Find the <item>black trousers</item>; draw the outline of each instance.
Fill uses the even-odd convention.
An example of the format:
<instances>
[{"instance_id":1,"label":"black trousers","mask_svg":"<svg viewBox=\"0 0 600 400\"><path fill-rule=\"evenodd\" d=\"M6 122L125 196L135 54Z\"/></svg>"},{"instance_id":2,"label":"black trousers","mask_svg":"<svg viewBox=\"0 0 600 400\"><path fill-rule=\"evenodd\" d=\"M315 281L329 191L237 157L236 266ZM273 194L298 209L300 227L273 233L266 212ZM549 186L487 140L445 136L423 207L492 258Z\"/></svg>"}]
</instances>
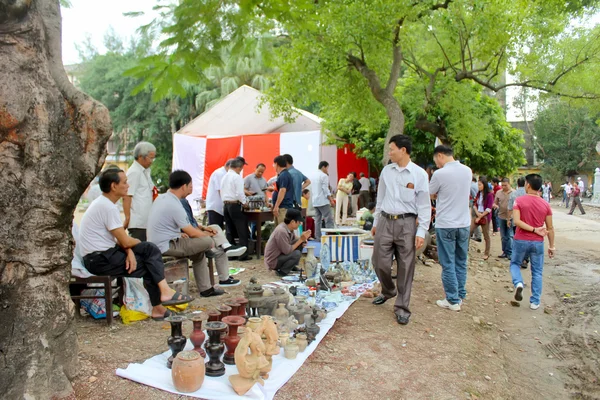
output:
<instances>
[{"instance_id":1,"label":"black trousers","mask_svg":"<svg viewBox=\"0 0 600 400\"><path fill-rule=\"evenodd\" d=\"M249 235L249 231L247 219L243 213L241 204L230 204L226 203L224 206L224 216L226 227L226 237L230 243L235 244L234 239L238 237L240 246L248 247Z\"/></svg>"},{"instance_id":2,"label":"black trousers","mask_svg":"<svg viewBox=\"0 0 600 400\"><path fill-rule=\"evenodd\" d=\"M143 242L147 241L146 230L147 229L135 228L128 228L128 232L130 236Z\"/></svg>"},{"instance_id":3,"label":"black trousers","mask_svg":"<svg viewBox=\"0 0 600 400\"><path fill-rule=\"evenodd\" d=\"M286 275L290 273L294 267L298 266L302 254L300 250L297 249L287 255L283 255L278 256L277 261L276 269L282 274Z\"/></svg>"},{"instance_id":4,"label":"black trousers","mask_svg":"<svg viewBox=\"0 0 600 400\"><path fill-rule=\"evenodd\" d=\"M164 280L164 266L161 253L157 246L150 242L142 242L132 248L137 262L136 270L129 274L126 269L126 262L127 254L125 250L118 246L109 249L102 252L95 252L84 256L84 264L87 270L94 275L102 276L129 277L143 278L145 287L148 292L152 306L161 305L160 294L158 283Z\"/></svg>"},{"instance_id":5,"label":"black trousers","mask_svg":"<svg viewBox=\"0 0 600 400\"><path fill-rule=\"evenodd\" d=\"M217 212L212 210L208 210L207 212L208 218L208 225L217 225L222 229L224 229L224 216L223 216Z\"/></svg>"}]
</instances>

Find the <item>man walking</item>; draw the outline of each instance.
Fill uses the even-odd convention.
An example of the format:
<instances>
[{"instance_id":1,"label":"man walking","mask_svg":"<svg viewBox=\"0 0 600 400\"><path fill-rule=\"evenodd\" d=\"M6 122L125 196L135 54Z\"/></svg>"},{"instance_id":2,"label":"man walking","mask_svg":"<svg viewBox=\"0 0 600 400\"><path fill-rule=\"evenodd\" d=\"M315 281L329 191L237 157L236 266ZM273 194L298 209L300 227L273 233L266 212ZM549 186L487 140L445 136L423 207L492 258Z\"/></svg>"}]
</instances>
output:
<instances>
[{"instance_id":1,"label":"man walking","mask_svg":"<svg viewBox=\"0 0 600 400\"><path fill-rule=\"evenodd\" d=\"M581 216L586 214L584 210L582 205L580 196L582 195L581 188L582 187L578 184L574 184L572 189L571 192L572 204L569 212L568 215L573 215L573 213L576 207L578 207L580 212L581 212ZM581 180L580 183L582 183Z\"/></svg>"},{"instance_id":2,"label":"man walking","mask_svg":"<svg viewBox=\"0 0 600 400\"><path fill-rule=\"evenodd\" d=\"M208 225L218 225L222 230L224 227L224 206L221 194L221 184L224 177L228 171L233 160L234 159L229 159L225 165L219 168L212 173L209 180L206 197L206 207L208 218Z\"/></svg>"},{"instance_id":3,"label":"man walking","mask_svg":"<svg viewBox=\"0 0 600 400\"><path fill-rule=\"evenodd\" d=\"M442 281L446 297L436 302L437 306L455 311L460 311L462 300L466 297L467 261L471 215L469 202L472 174L471 169L454 160L452 147L441 145L434 148L434 160L438 169L434 172L429 185L430 194L437 194L436 211L436 232L439 260L442 267Z\"/></svg>"},{"instance_id":4,"label":"man walking","mask_svg":"<svg viewBox=\"0 0 600 400\"><path fill-rule=\"evenodd\" d=\"M549 241L548 254L551 259L555 254L554 242L554 233L552 217L552 210L549 204L542 199L538 193L542 185L542 177L537 174L528 174L526 178L526 196L519 197L515 202L513 212L514 223L517 227L514 243L514 249L511 261L510 269L515 292L514 299L521 302L524 287L521 271L521 264L525 257L530 257L532 278L531 287L530 307L533 311L539 308L542 291L542 279L544 259L544 236L548 236Z\"/></svg>"},{"instance_id":5,"label":"man walking","mask_svg":"<svg viewBox=\"0 0 600 400\"><path fill-rule=\"evenodd\" d=\"M225 175L221 183L221 195L224 205L224 218L226 226L227 238L230 243L235 243L235 238L239 238L239 245L243 247L248 247L249 233L247 218L242 210L243 206L247 204L247 199L244 192L244 183L240 174L245 163L244 158L238 157L231 161L229 170ZM250 259L247 251L243 255L239 257L238 261L246 261Z\"/></svg>"},{"instance_id":6,"label":"man walking","mask_svg":"<svg viewBox=\"0 0 600 400\"><path fill-rule=\"evenodd\" d=\"M525 178L520 176L517 180L517 189L510 194L508 205L508 223L509 223L513 233L513 245L514 243L514 235L516 232L516 227L514 223L513 214L514 204L516 199L526 195L525 186ZM529 262L529 258L527 256L522 263L520 268L526 269Z\"/></svg>"},{"instance_id":7,"label":"man walking","mask_svg":"<svg viewBox=\"0 0 600 400\"><path fill-rule=\"evenodd\" d=\"M508 206L510 197L514 191L511 187L509 178L503 178L501 185L502 189L500 191L496 192L494 206L497 210L497 214L499 219L499 224L502 248L502 254L497 258L510 260L512 253L513 230L510 225L511 224L509 214Z\"/></svg>"},{"instance_id":8,"label":"man walking","mask_svg":"<svg viewBox=\"0 0 600 400\"><path fill-rule=\"evenodd\" d=\"M129 235L142 241L146 241L146 232L147 222L153 200L154 184L151 177L151 166L156 156L156 149L154 145L148 142L139 142L134 149L134 161L127 173L129 188L127 195L123 199L123 210L125 217L124 228L128 229Z\"/></svg>"},{"instance_id":9,"label":"man walking","mask_svg":"<svg viewBox=\"0 0 600 400\"><path fill-rule=\"evenodd\" d=\"M431 208L427 173L411 161L412 139L405 135L395 135L390 139L389 156L391 163L384 167L380 176L374 225L372 230L375 240L372 261L382 287L382 293L374 299L373 304L380 305L397 295L394 310L398 324L408 324L411 313L409 308L412 283L414 274L416 250L424 245L424 238L431 219ZM397 288L392 279L392 269L393 255L397 263Z\"/></svg>"},{"instance_id":10,"label":"man walking","mask_svg":"<svg viewBox=\"0 0 600 400\"><path fill-rule=\"evenodd\" d=\"M370 195L369 193L370 183L369 179L365 177L365 174L361 172L359 181L360 185L359 198L359 203L358 207L359 209L367 206L367 205L370 201Z\"/></svg>"},{"instance_id":11,"label":"man walking","mask_svg":"<svg viewBox=\"0 0 600 400\"><path fill-rule=\"evenodd\" d=\"M334 228L334 221L332 212L332 208L334 205L333 197L329 187L329 178L328 173L329 163L326 161L321 161L318 166L319 168L316 181L313 185L313 205L315 212L315 239L320 242L321 238L322 221L325 221L325 228Z\"/></svg>"}]
</instances>

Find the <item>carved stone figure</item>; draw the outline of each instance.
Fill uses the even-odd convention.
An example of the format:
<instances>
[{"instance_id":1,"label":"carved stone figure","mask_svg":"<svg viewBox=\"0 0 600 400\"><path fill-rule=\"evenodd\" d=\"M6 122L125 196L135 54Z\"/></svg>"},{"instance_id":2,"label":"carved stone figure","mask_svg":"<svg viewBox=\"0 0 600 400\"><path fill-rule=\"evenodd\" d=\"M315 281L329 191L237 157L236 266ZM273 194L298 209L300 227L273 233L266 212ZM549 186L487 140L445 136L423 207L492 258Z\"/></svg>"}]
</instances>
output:
<instances>
[{"instance_id":1,"label":"carved stone figure","mask_svg":"<svg viewBox=\"0 0 600 400\"><path fill-rule=\"evenodd\" d=\"M265 357L265 346L261 339L260 335L254 332L248 326L245 331L244 335L238 344L235 351L235 363L239 373L235 375L230 376L229 380L234 390L238 395L242 396L248 392L256 382L264 385L264 381L261 377L261 370L267 367L269 363Z\"/></svg>"}]
</instances>

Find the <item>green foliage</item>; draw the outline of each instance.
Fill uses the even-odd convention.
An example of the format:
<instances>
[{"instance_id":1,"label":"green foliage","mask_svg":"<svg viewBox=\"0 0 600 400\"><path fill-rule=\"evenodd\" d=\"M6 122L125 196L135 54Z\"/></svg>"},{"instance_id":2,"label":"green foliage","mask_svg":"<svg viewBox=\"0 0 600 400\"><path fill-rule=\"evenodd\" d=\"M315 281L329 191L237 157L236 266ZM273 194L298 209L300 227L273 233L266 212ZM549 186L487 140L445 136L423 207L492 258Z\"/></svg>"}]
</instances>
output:
<instances>
[{"instance_id":1,"label":"green foliage","mask_svg":"<svg viewBox=\"0 0 600 400\"><path fill-rule=\"evenodd\" d=\"M537 155L544 160L544 165L557 170L564 176L571 176L576 174L580 171L592 169L600 160L595 149L596 144L600 139L600 128L596 122L600 118L600 114L586 107L573 106L570 102L556 100L540 111L534 125L537 145Z\"/></svg>"}]
</instances>

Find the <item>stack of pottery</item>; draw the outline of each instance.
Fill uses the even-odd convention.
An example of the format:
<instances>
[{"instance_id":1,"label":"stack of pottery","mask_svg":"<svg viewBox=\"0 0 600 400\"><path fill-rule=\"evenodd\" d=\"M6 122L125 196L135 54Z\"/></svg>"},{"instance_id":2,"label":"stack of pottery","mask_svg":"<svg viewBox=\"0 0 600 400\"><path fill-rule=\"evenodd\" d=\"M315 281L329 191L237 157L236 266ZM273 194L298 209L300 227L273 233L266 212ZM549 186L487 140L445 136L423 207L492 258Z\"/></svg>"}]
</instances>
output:
<instances>
[{"instance_id":1,"label":"stack of pottery","mask_svg":"<svg viewBox=\"0 0 600 400\"><path fill-rule=\"evenodd\" d=\"M172 365L172 375L173 383L177 391L184 393L190 393L199 390L203 383L205 374L205 369L204 360L197 351L181 351L175 358Z\"/></svg>"}]
</instances>

